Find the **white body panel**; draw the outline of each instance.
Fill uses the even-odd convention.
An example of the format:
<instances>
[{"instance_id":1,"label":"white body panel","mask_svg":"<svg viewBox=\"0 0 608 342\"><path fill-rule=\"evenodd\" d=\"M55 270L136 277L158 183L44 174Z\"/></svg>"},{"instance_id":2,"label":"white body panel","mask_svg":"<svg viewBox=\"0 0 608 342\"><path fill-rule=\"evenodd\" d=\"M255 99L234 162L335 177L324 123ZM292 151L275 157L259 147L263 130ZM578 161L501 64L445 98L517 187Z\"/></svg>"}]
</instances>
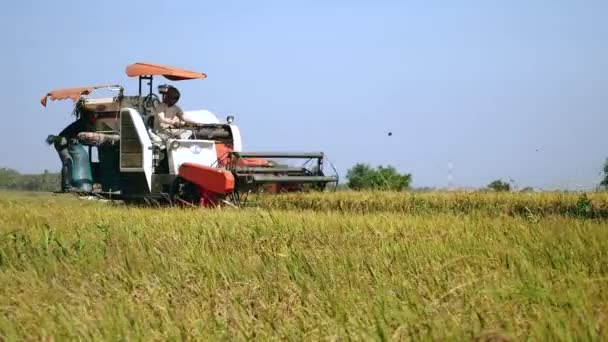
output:
<instances>
[{"instance_id":1,"label":"white body panel","mask_svg":"<svg viewBox=\"0 0 608 342\"><path fill-rule=\"evenodd\" d=\"M235 125L230 124L232 125L229 125L231 129L233 138L233 150L236 152L242 152L242 143L241 136L239 128Z\"/></svg>"},{"instance_id":2,"label":"white body panel","mask_svg":"<svg viewBox=\"0 0 608 342\"><path fill-rule=\"evenodd\" d=\"M142 159L143 168L131 168L121 167L120 172L144 172L145 174L149 191L152 187L152 180L151 182L152 174L152 143L148 134L147 129L142 118L138 113L138 112L131 108L126 108L122 110L121 115L128 114L130 117L134 125L138 135L139 140L142 146ZM122 165L122 160L120 164Z\"/></svg>"},{"instance_id":3,"label":"white body panel","mask_svg":"<svg viewBox=\"0 0 608 342\"><path fill-rule=\"evenodd\" d=\"M187 120L193 121L199 124L219 124L220 122L218 118L211 112L207 110L193 110L189 111L184 111L184 118L189 119Z\"/></svg>"},{"instance_id":4,"label":"white body panel","mask_svg":"<svg viewBox=\"0 0 608 342\"><path fill-rule=\"evenodd\" d=\"M120 110L120 102L114 97L106 97L102 98L96 98L86 99L84 102L84 107L90 110L95 111L103 111L107 112Z\"/></svg>"},{"instance_id":5,"label":"white body panel","mask_svg":"<svg viewBox=\"0 0 608 342\"><path fill-rule=\"evenodd\" d=\"M133 122L143 149L143 168L127 168L121 167L121 172L144 172L149 188L151 191L152 162L152 144L163 145L168 157L169 167L169 173L172 175L177 175L180 166L185 162L189 162L207 166L216 166L217 158L217 154L215 142L211 140L171 139L165 142L144 125L144 121L137 111L131 108L125 108L122 113L128 113ZM185 117L200 124L218 124L222 123L218 119L212 112L205 110L192 110L183 112ZM233 147L234 151L242 151L242 142L239 128L235 125L229 125L232 132L233 140Z\"/></svg>"},{"instance_id":6,"label":"white body panel","mask_svg":"<svg viewBox=\"0 0 608 342\"><path fill-rule=\"evenodd\" d=\"M193 140L173 139L168 141L167 150L169 161L169 170L171 175L177 175L180 165L185 162L190 162L200 164L200 165L211 166L217 161L216 147L214 141L210 140ZM178 143L178 147L174 148L175 141Z\"/></svg>"},{"instance_id":7,"label":"white body panel","mask_svg":"<svg viewBox=\"0 0 608 342\"><path fill-rule=\"evenodd\" d=\"M217 116L211 112L207 110L192 110L188 111L184 111L184 117L197 123L202 124L219 124L221 123ZM242 141L240 132L239 128L235 125L229 124L232 132L233 138L233 145L234 151L238 152L242 151Z\"/></svg>"}]
</instances>

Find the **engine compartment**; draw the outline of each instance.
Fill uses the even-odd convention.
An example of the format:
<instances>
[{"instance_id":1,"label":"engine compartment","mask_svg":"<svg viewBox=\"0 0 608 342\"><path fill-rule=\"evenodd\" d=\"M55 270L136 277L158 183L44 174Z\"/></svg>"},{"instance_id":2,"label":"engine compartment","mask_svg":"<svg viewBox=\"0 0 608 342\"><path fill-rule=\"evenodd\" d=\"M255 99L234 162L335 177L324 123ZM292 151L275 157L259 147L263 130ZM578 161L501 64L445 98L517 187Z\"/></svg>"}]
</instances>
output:
<instances>
[{"instance_id":1,"label":"engine compartment","mask_svg":"<svg viewBox=\"0 0 608 342\"><path fill-rule=\"evenodd\" d=\"M212 140L218 143L226 144L231 145L233 142L233 138L232 131L230 126L225 124L205 124L200 126L189 128L192 132L192 134L189 139L198 140Z\"/></svg>"}]
</instances>

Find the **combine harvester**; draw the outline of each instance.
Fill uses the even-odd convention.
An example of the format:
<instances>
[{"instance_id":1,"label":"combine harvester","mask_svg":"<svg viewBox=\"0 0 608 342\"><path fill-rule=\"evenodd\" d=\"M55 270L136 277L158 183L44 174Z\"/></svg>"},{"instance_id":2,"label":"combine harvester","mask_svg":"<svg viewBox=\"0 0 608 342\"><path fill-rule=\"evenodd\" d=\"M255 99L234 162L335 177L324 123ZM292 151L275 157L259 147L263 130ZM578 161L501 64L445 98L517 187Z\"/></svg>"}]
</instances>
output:
<instances>
[{"instance_id":1,"label":"combine harvester","mask_svg":"<svg viewBox=\"0 0 608 342\"><path fill-rule=\"evenodd\" d=\"M79 157L72 170L72 175L81 175L71 182L77 188L76 194L112 200L122 200L127 203L183 205L201 207L213 207L225 204L239 206L244 204L248 194L259 192L278 193L282 192L335 190L338 182L337 172L332 164L333 175L325 175L325 157L323 152L298 153L288 152L242 152L241 133L230 115L223 124L212 112L204 110L184 111L185 116L196 123L179 127L187 131L187 138L165 138L153 130L154 109L160 102L159 97L153 93L153 76L162 76L171 81L177 81L207 78L206 74L163 65L144 63L135 63L126 67L126 75L139 78L139 92L137 96L125 96L123 87L119 85L107 85L53 90L42 98L41 103L46 107L47 99L56 100L71 99L76 101L74 112L77 117L94 123L94 129L79 133L70 143L72 147L88 148L87 158ZM119 93L115 96L101 98L87 98L91 93L99 89L107 89ZM300 160L301 165L289 166L289 160ZM150 89L145 96L142 91L146 81Z\"/></svg>"}]
</instances>

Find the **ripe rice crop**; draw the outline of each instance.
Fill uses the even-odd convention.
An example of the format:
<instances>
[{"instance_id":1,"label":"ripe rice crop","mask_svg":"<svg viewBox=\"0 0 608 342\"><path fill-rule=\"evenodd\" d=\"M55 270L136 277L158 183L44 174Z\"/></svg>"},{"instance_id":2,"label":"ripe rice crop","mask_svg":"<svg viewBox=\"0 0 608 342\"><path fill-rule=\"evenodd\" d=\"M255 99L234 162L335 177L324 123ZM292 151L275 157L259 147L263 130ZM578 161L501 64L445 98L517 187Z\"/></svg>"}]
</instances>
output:
<instances>
[{"instance_id":1,"label":"ripe rice crop","mask_svg":"<svg viewBox=\"0 0 608 342\"><path fill-rule=\"evenodd\" d=\"M303 195L291 193L274 196L261 196L253 197L252 201L255 205L273 209L328 211L336 211L360 213L391 212L414 214L432 214L443 213L460 214L513 215L517 216L560 215L593 218L608 218L608 193L564 193L560 192L540 193L501 193L479 192L430 192L426 193L406 192L369 192L308 193Z\"/></svg>"},{"instance_id":2,"label":"ripe rice crop","mask_svg":"<svg viewBox=\"0 0 608 342\"><path fill-rule=\"evenodd\" d=\"M520 340L606 340L608 320L608 227L604 219L565 215L562 209L580 201L577 195L415 194L347 193L295 196L257 198L262 208L207 210L139 208L55 196L0 193L0 340L92 339L97 340L283 340L287 339L308 340L462 340L498 338ZM529 206L543 215L531 216L508 214L515 204ZM606 203L606 196L594 193L587 198L600 208Z\"/></svg>"}]
</instances>

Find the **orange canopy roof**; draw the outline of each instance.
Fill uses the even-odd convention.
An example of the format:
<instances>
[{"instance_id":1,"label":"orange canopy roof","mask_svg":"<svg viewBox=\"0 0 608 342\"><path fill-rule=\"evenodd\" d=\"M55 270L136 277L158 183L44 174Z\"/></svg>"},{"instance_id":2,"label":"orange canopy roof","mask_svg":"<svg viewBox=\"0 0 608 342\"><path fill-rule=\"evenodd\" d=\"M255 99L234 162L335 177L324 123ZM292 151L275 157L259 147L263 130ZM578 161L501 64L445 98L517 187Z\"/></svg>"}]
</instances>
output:
<instances>
[{"instance_id":1,"label":"orange canopy roof","mask_svg":"<svg viewBox=\"0 0 608 342\"><path fill-rule=\"evenodd\" d=\"M150 75L161 75L168 79L173 81L195 79L202 79L207 77L207 75L203 73L187 70L170 66L155 64L138 62L127 66L126 73L129 77L134 77Z\"/></svg>"},{"instance_id":2,"label":"orange canopy roof","mask_svg":"<svg viewBox=\"0 0 608 342\"><path fill-rule=\"evenodd\" d=\"M53 90L43 96L41 100L41 104L46 108L47 101L47 97L49 97L53 100L62 100L70 98L74 101L78 100L82 95L86 95L90 94L93 90L101 88L120 87L119 85L99 85L95 86L90 86L70 88L66 88Z\"/></svg>"}]
</instances>

